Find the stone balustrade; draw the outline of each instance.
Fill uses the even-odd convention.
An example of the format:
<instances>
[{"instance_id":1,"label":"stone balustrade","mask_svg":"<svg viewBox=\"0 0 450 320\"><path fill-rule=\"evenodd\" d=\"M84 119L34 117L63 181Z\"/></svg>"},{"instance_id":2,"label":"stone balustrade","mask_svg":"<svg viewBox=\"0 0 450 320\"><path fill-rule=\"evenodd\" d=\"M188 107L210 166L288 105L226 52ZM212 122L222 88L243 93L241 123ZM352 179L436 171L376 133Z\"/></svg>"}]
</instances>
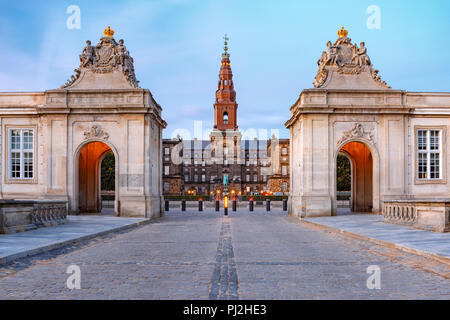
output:
<instances>
[{"instance_id":1,"label":"stone balustrade","mask_svg":"<svg viewBox=\"0 0 450 320\"><path fill-rule=\"evenodd\" d=\"M410 226L415 228L439 232L450 232L450 199L434 199L416 200L387 200L383 201L383 210L384 222Z\"/></svg>"},{"instance_id":2,"label":"stone balustrade","mask_svg":"<svg viewBox=\"0 0 450 320\"><path fill-rule=\"evenodd\" d=\"M40 200L36 201L20 200L0 200L0 234L20 232L31 230L41 227L52 226L66 223L67 219L68 205L67 201L51 200Z\"/></svg>"},{"instance_id":3,"label":"stone balustrade","mask_svg":"<svg viewBox=\"0 0 450 320\"><path fill-rule=\"evenodd\" d=\"M52 226L66 223L67 219L67 201L37 201L34 205L32 217L32 222L39 227L42 226Z\"/></svg>"}]
</instances>

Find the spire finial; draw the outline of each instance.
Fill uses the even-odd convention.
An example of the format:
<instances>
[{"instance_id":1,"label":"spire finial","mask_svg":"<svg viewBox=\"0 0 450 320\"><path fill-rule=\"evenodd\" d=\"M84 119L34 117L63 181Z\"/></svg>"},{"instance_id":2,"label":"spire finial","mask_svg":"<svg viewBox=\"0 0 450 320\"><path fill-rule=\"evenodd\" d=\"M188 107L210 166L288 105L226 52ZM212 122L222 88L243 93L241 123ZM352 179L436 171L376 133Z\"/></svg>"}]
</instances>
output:
<instances>
[{"instance_id":1,"label":"spire finial","mask_svg":"<svg viewBox=\"0 0 450 320\"><path fill-rule=\"evenodd\" d=\"M226 33L223 38L224 40L224 53L222 55L223 58L229 58L228 49L228 43L229 39Z\"/></svg>"}]
</instances>

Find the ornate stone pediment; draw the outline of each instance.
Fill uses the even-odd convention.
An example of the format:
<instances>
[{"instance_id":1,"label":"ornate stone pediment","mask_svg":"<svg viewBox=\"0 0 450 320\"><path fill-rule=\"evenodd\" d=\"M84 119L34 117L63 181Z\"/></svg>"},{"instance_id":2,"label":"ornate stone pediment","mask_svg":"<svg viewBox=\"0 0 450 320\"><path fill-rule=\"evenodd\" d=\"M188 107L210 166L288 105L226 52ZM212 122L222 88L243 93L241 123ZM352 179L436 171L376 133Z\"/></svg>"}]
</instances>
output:
<instances>
[{"instance_id":1,"label":"ornate stone pediment","mask_svg":"<svg viewBox=\"0 0 450 320\"><path fill-rule=\"evenodd\" d=\"M368 130L360 123L355 123L353 127L349 130L344 132L342 138L338 141L338 145L340 145L346 141L348 141L357 138L361 138L369 141L374 142L374 134L373 130Z\"/></svg>"},{"instance_id":2,"label":"ornate stone pediment","mask_svg":"<svg viewBox=\"0 0 450 320\"><path fill-rule=\"evenodd\" d=\"M95 76L85 76L88 74L110 74L117 72L121 74L132 88L139 88L139 83L136 79L134 67L134 61L124 44L124 40L119 40L118 44L113 37L114 31L109 27L104 31L104 35L96 46L92 46L91 41L88 40L80 56L80 66L74 70L75 74L60 88L70 88L76 84L84 78L88 81L93 81L101 82L102 80ZM109 82L116 83L121 81L116 77L111 77ZM109 81L105 78L105 82ZM124 85L119 83L119 85Z\"/></svg>"},{"instance_id":3,"label":"ornate stone pediment","mask_svg":"<svg viewBox=\"0 0 450 320\"><path fill-rule=\"evenodd\" d=\"M87 139L99 138L105 140L106 140L109 138L109 134L102 129L101 126L97 125L92 125L92 127L84 132L84 137L87 141Z\"/></svg>"},{"instance_id":4,"label":"ornate stone pediment","mask_svg":"<svg viewBox=\"0 0 450 320\"><path fill-rule=\"evenodd\" d=\"M324 88L328 87L332 88L361 89L391 88L378 75L378 70L373 69L372 63L367 53L367 49L364 42L361 42L359 48L357 44L352 44L351 39L347 36L349 32L342 27L338 32L339 37L333 45L330 40L327 44L327 50L322 52L321 56L317 63L319 67L317 74L313 83L314 87L319 88ZM333 77L334 73L337 76Z\"/></svg>"}]
</instances>

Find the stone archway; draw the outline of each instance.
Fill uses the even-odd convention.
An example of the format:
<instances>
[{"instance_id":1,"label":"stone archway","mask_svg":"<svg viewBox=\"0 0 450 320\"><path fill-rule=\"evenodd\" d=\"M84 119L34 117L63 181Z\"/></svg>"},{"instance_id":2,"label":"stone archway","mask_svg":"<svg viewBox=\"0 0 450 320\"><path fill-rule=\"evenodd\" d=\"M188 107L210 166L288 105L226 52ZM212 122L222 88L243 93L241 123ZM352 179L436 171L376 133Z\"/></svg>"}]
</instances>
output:
<instances>
[{"instance_id":1,"label":"stone archway","mask_svg":"<svg viewBox=\"0 0 450 320\"><path fill-rule=\"evenodd\" d=\"M343 153L348 156L351 161L352 166L351 170L352 188L352 197L351 210L354 212L373 212L374 194L374 159L371 151L365 143L357 141L351 141L343 145L338 151L338 153Z\"/></svg>"},{"instance_id":2,"label":"stone archway","mask_svg":"<svg viewBox=\"0 0 450 320\"><path fill-rule=\"evenodd\" d=\"M78 193L78 198L77 208L79 213L101 213L101 193L100 168L103 157L108 153L111 152L115 155L110 146L103 142L99 141L92 141L81 147L76 160L78 167L76 180L77 184L76 190ZM117 187L116 189L116 203L117 201ZM117 170L116 172L116 185L117 183ZM117 214L117 205L115 211Z\"/></svg>"}]
</instances>

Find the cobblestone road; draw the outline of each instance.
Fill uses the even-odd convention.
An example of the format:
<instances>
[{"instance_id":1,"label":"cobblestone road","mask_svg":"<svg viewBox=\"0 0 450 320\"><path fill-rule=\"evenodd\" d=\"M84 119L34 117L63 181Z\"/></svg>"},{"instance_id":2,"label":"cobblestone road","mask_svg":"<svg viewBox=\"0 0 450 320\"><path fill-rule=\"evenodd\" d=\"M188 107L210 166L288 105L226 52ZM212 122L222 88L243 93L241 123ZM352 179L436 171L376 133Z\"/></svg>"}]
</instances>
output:
<instances>
[{"instance_id":1,"label":"cobblestone road","mask_svg":"<svg viewBox=\"0 0 450 320\"><path fill-rule=\"evenodd\" d=\"M450 280L422 269L423 260L411 255L397 253L342 236L308 227L281 213L249 212L232 213L226 218L211 211L201 212L188 211L184 213L171 212L163 219L135 229L98 238L94 240L52 251L35 257L23 259L0 267L0 299L372 299L450 299ZM78 265L81 270L81 290L70 290L66 288L67 268L71 265ZM381 270L381 290L368 290L366 284L368 276L366 269L371 265L378 265Z\"/></svg>"}]
</instances>

